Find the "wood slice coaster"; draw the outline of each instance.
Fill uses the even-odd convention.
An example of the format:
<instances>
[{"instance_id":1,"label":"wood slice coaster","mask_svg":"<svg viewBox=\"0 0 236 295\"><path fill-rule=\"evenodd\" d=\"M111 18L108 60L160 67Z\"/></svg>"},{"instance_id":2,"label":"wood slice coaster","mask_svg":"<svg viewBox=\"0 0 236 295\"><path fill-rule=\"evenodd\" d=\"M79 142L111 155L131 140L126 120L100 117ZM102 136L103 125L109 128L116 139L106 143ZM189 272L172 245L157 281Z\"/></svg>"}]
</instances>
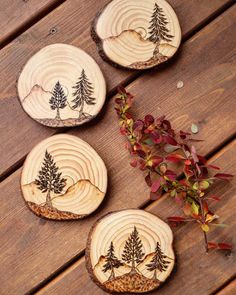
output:
<instances>
[{"instance_id":1,"label":"wood slice coaster","mask_svg":"<svg viewBox=\"0 0 236 295\"><path fill-rule=\"evenodd\" d=\"M95 19L92 28L92 36L98 46L100 54L105 60L109 61L114 65L118 65L126 68L139 70L153 67L167 60L175 54L181 42L181 31L178 19L172 7L164 0L113 0L102 10Z\"/></svg>"},{"instance_id":2,"label":"wood slice coaster","mask_svg":"<svg viewBox=\"0 0 236 295\"><path fill-rule=\"evenodd\" d=\"M24 67L18 79L18 95L23 108L27 114L41 124L52 127L68 127L80 125L94 118L100 111L105 101L106 91L105 81L102 73L96 62L86 53L82 50L71 45L63 44L53 44L43 48L30 58Z\"/></svg>"},{"instance_id":3,"label":"wood slice coaster","mask_svg":"<svg viewBox=\"0 0 236 295\"><path fill-rule=\"evenodd\" d=\"M40 143L29 153L24 164L21 179L21 187L25 201L29 207L35 214L49 219L60 220L80 219L95 211L104 199L107 187L107 171L104 162L93 148L87 143L75 136L64 134L60 134L48 138Z\"/></svg>"},{"instance_id":4,"label":"wood slice coaster","mask_svg":"<svg viewBox=\"0 0 236 295\"><path fill-rule=\"evenodd\" d=\"M174 266L175 258L172 247L173 237L172 231L168 225L156 216L143 210L132 209L109 213L97 221L90 232L87 243L86 252L86 263L89 274L95 283L104 290L111 293L143 293L151 291L159 287L167 278L170 274Z\"/></svg>"}]
</instances>

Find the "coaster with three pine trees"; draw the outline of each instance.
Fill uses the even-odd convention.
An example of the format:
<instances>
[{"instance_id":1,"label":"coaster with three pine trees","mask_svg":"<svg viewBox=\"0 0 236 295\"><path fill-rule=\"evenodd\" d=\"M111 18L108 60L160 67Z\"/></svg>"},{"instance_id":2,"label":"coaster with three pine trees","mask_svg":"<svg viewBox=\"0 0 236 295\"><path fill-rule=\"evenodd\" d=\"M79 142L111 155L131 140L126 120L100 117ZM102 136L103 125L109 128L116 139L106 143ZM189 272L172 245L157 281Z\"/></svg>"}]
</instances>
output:
<instances>
[{"instance_id":1,"label":"coaster with three pine trees","mask_svg":"<svg viewBox=\"0 0 236 295\"><path fill-rule=\"evenodd\" d=\"M106 291L112 293L143 293L151 291L159 287L167 278L170 274L174 266L175 260L174 252L172 246L173 238L173 234L169 226L163 221L156 216L143 210L135 209L128 209L109 213L97 221L92 228L88 238L86 250L86 265L89 273L93 281L100 287Z\"/></svg>"},{"instance_id":2,"label":"coaster with three pine trees","mask_svg":"<svg viewBox=\"0 0 236 295\"><path fill-rule=\"evenodd\" d=\"M50 219L61 220L80 219L90 214L98 208L105 196L107 185L107 171L104 162L93 148L89 144L75 136L64 134L59 134L46 139L33 148L26 159L23 167L21 179L21 187L24 198L28 206L36 215Z\"/></svg>"},{"instance_id":3,"label":"coaster with three pine trees","mask_svg":"<svg viewBox=\"0 0 236 295\"><path fill-rule=\"evenodd\" d=\"M178 48L181 41L181 31L178 19L172 7L164 0L113 0L100 12L94 20L92 27L92 36L97 44L101 57L115 66L117 65L123 67L137 70L151 68L161 63L166 61L174 55Z\"/></svg>"},{"instance_id":4,"label":"coaster with three pine trees","mask_svg":"<svg viewBox=\"0 0 236 295\"><path fill-rule=\"evenodd\" d=\"M100 111L105 101L106 91L105 81L102 73L96 62L86 53L82 50L74 46L65 44L53 44L43 48L30 58L24 67L19 77L17 88L19 98L23 108L27 114L41 124L52 127L68 127L80 125L94 118Z\"/></svg>"}]
</instances>

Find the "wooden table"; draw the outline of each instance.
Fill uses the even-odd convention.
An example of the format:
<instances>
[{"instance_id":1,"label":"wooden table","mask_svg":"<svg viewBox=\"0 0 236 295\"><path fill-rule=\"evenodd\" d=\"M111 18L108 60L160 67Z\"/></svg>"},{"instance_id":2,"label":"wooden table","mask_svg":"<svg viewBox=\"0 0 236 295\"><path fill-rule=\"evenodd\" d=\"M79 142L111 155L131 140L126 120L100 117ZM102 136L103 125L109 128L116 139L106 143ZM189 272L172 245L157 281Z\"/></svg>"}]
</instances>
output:
<instances>
[{"instance_id":1,"label":"wooden table","mask_svg":"<svg viewBox=\"0 0 236 295\"><path fill-rule=\"evenodd\" d=\"M67 294L85 295L104 294L90 279L85 268L84 253L86 239L91 226L98 217L109 211L125 208L143 208L158 215L165 220L167 216L178 214L179 208L167 197L154 202L148 202L148 191L141 172L129 166L130 157L123 147L124 139L119 134L113 99L118 85L122 84L137 97L133 108L139 117L149 112L156 116L165 113L177 129L188 130L193 122L198 124L200 128L198 136L207 140L196 145L199 151L207 156L210 162L220 165L224 171L236 174L236 141L235 137L236 123L236 80L235 76L236 70L235 50L236 46L235 29L236 7L231 0L169 0L179 17L183 33L183 41L180 52L172 61L158 69L142 73L115 69L103 61L98 54L96 47L90 36L90 25L94 15L110 0L0 0L0 127L0 180L1 201L0 248L0 293L9 295L30 293L62 295ZM23 162L28 152L41 140L55 133L64 132L76 135L89 142L100 154L108 167L109 179L109 189L103 206L93 215L85 220L70 222L57 222L42 220L27 209L21 196L19 181ZM108 87L107 101L104 110L94 121L83 127L64 130L51 129L40 125L26 115L18 102L16 91L16 80L22 67L31 55L44 46L56 42L65 42L81 47L94 57L104 73ZM197 226L190 224L174 229L175 247L178 260L176 270L168 282L159 290L158 294L180 295L187 294L219 294L223 295L236 294L235 274L236 270L235 252L230 257L221 252L213 252L205 254L202 234ZM223 201L212 204L221 218L221 222L230 225L224 229L215 229L209 234L210 240L230 242L236 246L235 234L236 226L235 212L236 178L229 184L216 185L214 189L215 193L223 196ZM184 81L184 88L177 89L177 81Z\"/></svg>"}]
</instances>

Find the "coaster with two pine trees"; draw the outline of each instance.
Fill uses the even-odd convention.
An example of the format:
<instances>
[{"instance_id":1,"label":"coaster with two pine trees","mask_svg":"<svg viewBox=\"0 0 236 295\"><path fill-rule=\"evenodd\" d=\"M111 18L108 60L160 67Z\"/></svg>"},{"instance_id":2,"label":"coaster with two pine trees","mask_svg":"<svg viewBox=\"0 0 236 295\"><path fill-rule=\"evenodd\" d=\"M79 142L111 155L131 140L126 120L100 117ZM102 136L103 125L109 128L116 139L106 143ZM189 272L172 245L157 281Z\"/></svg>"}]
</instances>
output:
<instances>
[{"instance_id":1,"label":"coaster with two pine trees","mask_svg":"<svg viewBox=\"0 0 236 295\"><path fill-rule=\"evenodd\" d=\"M89 273L93 281L100 287L107 292L112 293L143 293L151 291L159 287L169 276L174 266L175 260L174 252L172 247L173 239L173 234L169 226L163 221L156 216L143 210L135 209L128 209L109 213L97 221L92 228L88 238L86 250L86 265Z\"/></svg>"},{"instance_id":2,"label":"coaster with two pine trees","mask_svg":"<svg viewBox=\"0 0 236 295\"><path fill-rule=\"evenodd\" d=\"M56 220L61 220L80 219L90 214L96 210L104 199L107 187L107 171L104 162L94 149L87 143L75 136L64 134L59 134L46 139L33 148L26 159L23 167L21 179L21 187L24 199L29 208L38 216Z\"/></svg>"},{"instance_id":3,"label":"coaster with two pine trees","mask_svg":"<svg viewBox=\"0 0 236 295\"><path fill-rule=\"evenodd\" d=\"M105 7L97 16L94 20L92 27L92 36L97 44L101 57L115 66L120 66L126 68L139 70L151 68L161 63L166 61L174 55L180 45L181 39L181 31L178 19L172 7L164 0L113 0L105 6Z\"/></svg>"},{"instance_id":4,"label":"coaster with two pine trees","mask_svg":"<svg viewBox=\"0 0 236 295\"><path fill-rule=\"evenodd\" d=\"M102 73L95 60L82 50L74 46L65 44L53 44L43 48L30 58L24 67L19 77L17 88L19 98L23 108L27 114L41 124L52 127L70 127L80 125L94 118L100 111L105 101L106 91L106 84Z\"/></svg>"}]
</instances>

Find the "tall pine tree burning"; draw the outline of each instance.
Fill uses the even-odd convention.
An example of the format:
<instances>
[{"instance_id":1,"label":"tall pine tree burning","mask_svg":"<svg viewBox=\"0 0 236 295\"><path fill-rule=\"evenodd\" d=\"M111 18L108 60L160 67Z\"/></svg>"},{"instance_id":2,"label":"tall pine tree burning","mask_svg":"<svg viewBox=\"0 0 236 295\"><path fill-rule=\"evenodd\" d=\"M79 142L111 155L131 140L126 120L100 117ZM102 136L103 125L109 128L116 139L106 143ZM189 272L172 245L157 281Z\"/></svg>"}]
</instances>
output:
<instances>
[{"instance_id":1,"label":"tall pine tree burning","mask_svg":"<svg viewBox=\"0 0 236 295\"><path fill-rule=\"evenodd\" d=\"M56 119L61 121L60 112L59 110L65 108L67 104L67 98L61 85L59 81L58 81L55 86L53 90L52 96L49 101L50 106L52 110L56 110L57 111L55 120Z\"/></svg>"},{"instance_id":2,"label":"tall pine tree burning","mask_svg":"<svg viewBox=\"0 0 236 295\"><path fill-rule=\"evenodd\" d=\"M38 187L43 193L47 192L46 201L46 205L50 207L52 207L52 203L50 193L53 192L57 194L61 193L66 184L66 179L62 178L61 177L61 173L58 173L58 169L59 169L56 165L51 154L46 150L42 167L38 174L38 179L35 180L35 183Z\"/></svg>"},{"instance_id":3,"label":"tall pine tree burning","mask_svg":"<svg viewBox=\"0 0 236 295\"><path fill-rule=\"evenodd\" d=\"M154 9L150 23L152 23L151 24L149 28L148 27L150 35L148 39L152 42L156 44L156 47L154 51L154 55L158 55L159 53L159 47L161 40L168 42L172 41L173 36L169 34L169 30L167 27L168 22L162 8L156 3L155 4Z\"/></svg>"},{"instance_id":4,"label":"tall pine tree burning","mask_svg":"<svg viewBox=\"0 0 236 295\"><path fill-rule=\"evenodd\" d=\"M134 229L127 241L126 241L124 249L122 256L122 260L128 263L128 264L131 263L131 272L129 273L136 273L136 264L142 261L144 254L142 250L143 247L142 242L139 237L138 231L137 230L135 226L134 225Z\"/></svg>"}]
</instances>

